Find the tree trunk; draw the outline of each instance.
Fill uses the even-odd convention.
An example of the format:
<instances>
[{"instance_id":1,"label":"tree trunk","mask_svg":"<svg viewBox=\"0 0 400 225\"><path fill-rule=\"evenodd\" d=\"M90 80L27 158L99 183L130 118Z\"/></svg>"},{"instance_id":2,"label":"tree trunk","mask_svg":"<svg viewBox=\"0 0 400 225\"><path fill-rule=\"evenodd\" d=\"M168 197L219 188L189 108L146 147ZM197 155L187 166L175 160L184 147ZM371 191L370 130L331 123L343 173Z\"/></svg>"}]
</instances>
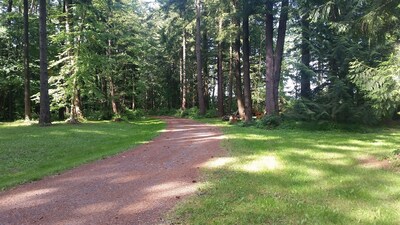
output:
<instances>
[{"instance_id":1,"label":"tree trunk","mask_svg":"<svg viewBox=\"0 0 400 225\"><path fill-rule=\"evenodd\" d=\"M29 7L28 4L28 0L23 0L24 16L24 69L24 77L25 75L24 84L24 106L25 120L27 121L31 120L31 109L30 88L30 78L29 57L29 24L28 11Z\"/></svg>"},{"instance_id":2,"label":"tree trunk","mask_svg":"<svg viewBox=\"0 0 400 225\"><path fill-rule=\"evenodd\" d=\"M229 76L228 93L228 112L231 113L232 109L233 99L232 101L233 95L233 75L232 71L233 63L232 44L230 44L229 49Z\"/></svg>"},{"instance_id":3,"label":"tree trunk","mask_svg":"<svg viewBox=\"0 0 400 225\"><path fill-rule=\"evenodd\" d=\"M196 0L196 50L197 70L197 85L198 101L200 113L200 115L205 115L206 109L205 110L204 91L203 85L202 68L201 47L201 38L200 25L201 13L200 4L200 0Z\"/></svg>"},{"instance_id":4,"label":"tree trunk","mask_svg":"<svg viewBox=\"0 0 400 225\"><path fill-rule=\"evenodd\" d=\"M223 67L223 56L222 41L219 41L218 44L218 60L217 64L218 84L218 113L219 117L222 117L224 114L224 92ZM223 32L222 31L222 19L220 19L219 22L219 33Z\"/></svg>"},{"instance_id":5,"label":"tree trunk","mask_svg":"<svg viewBox=\"0 0 400 225\"><path fill-rule=\"evenodd\" d=\"M302 37L301 48L301 57L302 67L300 71L301 83L301 91L300 96L303 98L307 98L308 100L311 96L310 80L310 76L308 72L307 71L309 68L310 61L311 59L309 41L310 41L309 28L309 22L308 20L309 14L307 13L301 17L301 33Z\"/></svg>"},{"instance_id":6,"label":"tree trunk","mask_svg":"<svg viewBox=\"0 0 400 225\"><path fill-rule=\"evenodd\" d=\"M244 119L245 115L244 110L244 103L242 89L241 71L240 56L241 41L240 40L240 21L239 16L234 16L233 21L236 31L237 31L234 44L233 46L234 58L234 63L235 85L235 93L237 101L238 113L240 117L240 118ZM233 2L236 12L240 11L239 10L239 3L235 0Z\"/></svg>"},{"instance_id":7,"label":"tree trunk","mask_svg":"<svg viewBox=\"0 0 400 225\"><path fill-rule=\"evenodd\" d=\"M205 109L209 108L211 100L210 97L210 91L212 84L212 80L211 80L209 75L208 56L208 48L209 50L208 41L208 35L207 26L203 26L204 30L202 34L203 35L202 42L202 59L203 77L204 91L204 95Z\"/></svg>"},{"instance_id":8,"label":"tree trunk","mask_svg":"<svg viewBox=\"0 0 400 225\"><path fill-rule=\"evenodd\" d=\"M283 53L286 30L286 24L288 17L288 0L282 0L281 8L281 12L279 22L278 33L275 52L274 53L273 46L273 1L269 0L266 3L266 98L265 111L267 115L275 114L279 112L279 88L281 68Z\"/></svg>"},{"instance_id":9,"label":"tree trunk","mask_svg":"<svg viewBox=\"0 0 400 225\"><path fill-rule=\"evenodd\" d=\"M182 89L182 96L181 109L184 110L186 109L186 94L187 90L186 67L186 32L185 28L183 32L182 49L182 67L181 65L182 73L181 85Z\"/></svg>"},{"instance_id":10,"label":"tree trunk","mask_svg":"<svg viewBox=\"0 0 400 225\"><path fill-rule=\"evenodd\" d=\"M39 124L42 126L49 125L51 124L50 111L50 105L48 87L48 73L47 68L48 70L47 53L47 42L46 23L47 13L46 4L46 0L40 0L39 3L40 4L39 9L39 35L40 57L40 111Z\"/></svg>"},{"instance_id":11,"label":"tree trunk","mask_svg":"<svg viewBox=\"0 0 400 225\"><path fill-rule=\"evenodd\" d=\"M110 94L111 100L112 110L114 114L118 114L119 113L118 110L117 104L115 100L116 99L115 92L115 88L113 80L111 76L109 78Z\"/></svg>"},{"instance_id":12,"label":"tree trunk","mask_svg":"<svg viewBox=\"0 0 400 225\"><path fill-rule=\"evenodd\" d=\"M274 92L275 112L279 112L279 87L281 75L281 68L283 56L284 44L286 33L286 25L288 18L288 0L282 0L282 2L279 22L278 33L276 45L276 50L274 60Z\"/></svg>"},{"instance_id":13,"label":"tree trunk","mask_svg":"<svg viewBox=\"0 0 400 225\"><path fill-rule=\"evenodd\" d=\"M245 113L245 122L250 122L252 119L252 105L251 90L250 69L250 58L249 60L250 54L249 32L249 23L248 4L247 0L245 0L244 5L243 26L243 47L242 45L243 53L243 77L244 91Z\"/></svg>"},{"instance_id":14,"label":"tree trunk","mask_svg":"<svg viewBox=\"0 0 400 225\"><path fill-rule=\"evenodd\" d=\"M12 12L13 0L8 0L7 11L8 13Z\"/></svg>"}]
</instances>

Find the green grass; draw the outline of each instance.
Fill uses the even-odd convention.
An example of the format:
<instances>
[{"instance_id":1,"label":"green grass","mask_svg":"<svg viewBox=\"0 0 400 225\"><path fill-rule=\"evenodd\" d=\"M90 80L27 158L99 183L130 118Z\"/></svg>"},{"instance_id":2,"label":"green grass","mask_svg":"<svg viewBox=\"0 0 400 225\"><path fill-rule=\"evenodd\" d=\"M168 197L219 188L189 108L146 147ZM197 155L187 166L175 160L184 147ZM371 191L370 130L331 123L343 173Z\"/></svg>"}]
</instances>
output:
<instances>
[{"instance_id":1,"label":"green grass","mask_svg":"<svg viewBox=\"0 0 400 225\"><path fill-rule=\"evenodd\" d=\"M135 146L146 142L155 137L166 126L163 122L153 119L147 119L133 122L90 122L78 125L60 124L54 124L48 127L40 127L37 125L28 125L21 123L4 123L0 124L0 190L7 188L26 182L39 179L47 175L54 174L70 168L75 167L84 163L103 158L130 149Z\"/></svg>"},{"instance_id":2,"label":"green grass","mask_svg":"<svg viewBox=\"0 0 400 225\"><path fill-rule=\"evenodd\" d=\"M360 165L359 157L374 156L380 158L387 156L400 147L400 128L381 129L367 133L338 131L316 131L293 129L264 130L248 127L229 126L224 125L222 129L227 138L223 142L223 146L229 150L229 156L212 161L206 168L207 181L202 187L197 196L180 205L172 214L171 220L186 224L400 224L400 172L375 168L367 168Z\"/></svg>"}]
</instances>

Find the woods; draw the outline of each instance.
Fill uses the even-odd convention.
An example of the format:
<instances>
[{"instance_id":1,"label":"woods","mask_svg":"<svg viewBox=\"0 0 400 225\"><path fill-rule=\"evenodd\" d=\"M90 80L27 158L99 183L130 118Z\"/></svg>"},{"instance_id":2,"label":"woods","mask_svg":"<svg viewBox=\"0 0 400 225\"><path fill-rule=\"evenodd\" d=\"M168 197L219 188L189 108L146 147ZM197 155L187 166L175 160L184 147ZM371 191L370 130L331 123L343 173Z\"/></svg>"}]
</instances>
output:
<instances>
[{"instance_id":1,"label":"woods","mask_svg":"<svg viewBox=\"0 0 400 225\"><path fill-rule=\"evenodd\" d=\"M156 114L170 113L180 109L181 115L191 110L197 115L210 117L236 114L249 124L256 113L303 121L326 121L344 123L378 124L383 120L399 118L400 101L400 5L396 0L366 1L354 0L350 1L270 0L263 1L247 0L160 0L156 1L124 0L78 0L32 1L9 0L1 2L0 35L0 121L6 121L38 119L41 125L49 125L51 121L68 119L73 124L85 119L98 120L126 117L141 113Z\"/></svg>"}]
</instances>

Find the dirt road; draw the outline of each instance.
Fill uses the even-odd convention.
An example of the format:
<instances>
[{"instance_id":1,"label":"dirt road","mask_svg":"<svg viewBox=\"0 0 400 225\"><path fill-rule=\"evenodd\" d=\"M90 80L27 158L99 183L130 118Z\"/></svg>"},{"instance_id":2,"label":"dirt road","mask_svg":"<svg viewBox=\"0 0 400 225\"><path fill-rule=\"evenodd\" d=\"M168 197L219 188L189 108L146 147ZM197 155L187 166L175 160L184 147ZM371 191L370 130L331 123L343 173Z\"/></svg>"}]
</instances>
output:
<instances>
[{"instance_id":1,"label":"dirt road","mask_svg":"<svg viewBox=\"0 0 400 225\"><path fill-rule=\"evenodd\" d=\"M36 182L31 183L0 193L0 225L47 224L69 224L73 225L86 224L164 224L163 215L175 205L178 201L195 192L199 184L199 168L211 158L223 155L224 151L219 147L222 134L216 127L198 123L191 120L163 117L168 124L166 131L149 143L143 145L114 157L81 166L57 176L48 177Z\"/></svg>"}]
</instances>

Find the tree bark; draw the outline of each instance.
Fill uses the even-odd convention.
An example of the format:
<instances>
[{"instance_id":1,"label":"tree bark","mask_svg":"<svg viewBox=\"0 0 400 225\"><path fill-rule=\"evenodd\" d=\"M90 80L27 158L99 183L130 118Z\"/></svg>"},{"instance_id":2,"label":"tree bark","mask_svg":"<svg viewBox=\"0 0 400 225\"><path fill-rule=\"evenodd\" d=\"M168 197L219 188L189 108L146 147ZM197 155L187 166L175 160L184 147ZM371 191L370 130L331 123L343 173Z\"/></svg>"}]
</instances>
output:
<instances>
[{"instance_id":1,"label":"tree bark","mask_svg":"<svg viewBox=\"0 0 400 225\"><path fill-rule=\"evenodd\" d=\"M198 101L200 113L200 115L205 115L206 109L205 110L204 92L203 81L202 72L202 68L201 47L201 38L200 25L201 13L200 4L200 0L196 0L195 4L196 6L196 50L197 70L197 85Z\"/></svg>"},{"instance_id":2,"label":"tree bark","mask_svg":"<svg viewBox=\"0 0 400 225\"><path fill-rule=\"evenodd\" d=\"M48 87L48 73L47 68L48 70L47 53L47 34L46 29L47 27L46 23L47 13L46 4L46 0L39 0L39 35L40 57L40 111L39 124L42 126L49 125L51 124L50 111L50 105Z\"/></svg>"},{"instance_id":3,"label":"tree bark","mask_svg":"<svg viewBox=\"0 0 400 225\"><path fill-rule=\"evenodd\" d=\"M12 12L13 0L8 0L7 11L8 13Z\"/></svg>"},{"instance_id":4,"label":"tree bark","mask_svg":"<svg viewBox=\"0 0 400 225\"><path fill-rule=\"evenodd\" d=\"M186 71L186 30L184 29L182 37L182 60L181 71L182 76L181 81L181 97L182 95L181 109L184 110L186 109L186 94L187 90Z\"/></svg>"},{"instance_id":5,"label":"tree bark","mask_svg":"<svg viewBox=\"0 0 400 225\"><path fill-rule=\"evenodd\" d=\"M233 71L232 73L233 61L232 44L230 44L229 49L229 76L228 93L228 111L230 114L232 110L233 94Z\"/></svg>"},{"instance_id":6,"label":"tree bark","mask_svg":"<svg viewBox=\"0 0 400 225\"><path fill-rule=\"evenodd\" d=\"M275 60L274 65L274 92L275 112L279 113L279 87L281 75L281 68L283 56L284 45L286 33L286 25L288 18L288 0L282 0L280 16L278 29L278 33L276 45L276 50L274 60Z\"/></svg>"},{"instance_id":7,"label":"tree bark","mask_svg":"<svg viewBox=\"0 0 400 225\"><path fill-rule=\"evenodd\" d=\"M310 76L308 72L307 71L309 68L309 66L311 59L309 42L310 40L309 29L308 12L301 17L301 33L302 37L301 46L301 57L302 67L300 71L301 87L300 97L309 99L311 96L310 80Z\"/></svg>"},{"instance_id":8,"label":"tree bark","mask_svg":"<svg viewBox=\"0 0 400 225\"><path fill-rule=\"evenodd\" d=\"M243 27L243 47L242 45L243 53L243 78L244 90L243 88L245 107L245 122L250 122L252 119L252 105L251 90L250 69L250 53L249 32L249 23L248 4L247 0L245 0L244 6Z\"/></svg>"},{"instance_id":9,"label":"tree bark","mask_svg":"<svg viewBox=\"0 0 400 225\"><path fill-rule=\"evenodd\" d=\"M217 72L218 80L218 113L219 117L222 117L224 114L224 90L223 67L223 56L222 41L219 41L218 44L217 48L218 48ZM218 29L219 27L219 33L223 32L222 31L222 20L220 17Z\"/></svg>"},{"instance_id":10,"label":"tree bark","mask_svg":"<svg viewBox=\"0 0 400 225\"><path fill-rule=\"evenodd\" d=\"M265 111L267 115L275 114L279 112L279 88L281 68L286 30L286 24L288 17L288 0L282 0L281 8L281 12L279 22L278 33L275 52L273 46L273 4L274 4L272 0L268 0L266 3L266 92Z\"/></svg>"},{"instance_id":11,"label":"tree bark","mask_svg":"<svg viewBox=\"0 0 400 225\"><path fill-rule=\"evenodd\" d=\"M242 89L241 65L240 60L241 55L240 52L241 45L240 36L241 38L240 31L240 18L237 14L233 19L233 22L237 32L236 34L235 41L233 46L234 58L234 63L235 85L235 93L237 101L238 113L240 117L240 118L244 119L245 114L244 111L244 103ZM236 13L238 13L239 9L239 4L237 0L233 0L233 2L235 9Z\"/></svg>"},{"instance_id":12,"label":"tree bark","mask_svg":"<svg viewBox=\"0 0 400 225\"><path fill-rule=\"evenodd\" d=\"M25 76L24 83L24 106L25 120L27 121L31 120L31 109L30 88L30 77L29 56L29 22L28 11L29 9L28 0L23 0L23 4L24 12L23 11L24 19L24 71L24 78Z\"/></svg>"}]
</instances>

